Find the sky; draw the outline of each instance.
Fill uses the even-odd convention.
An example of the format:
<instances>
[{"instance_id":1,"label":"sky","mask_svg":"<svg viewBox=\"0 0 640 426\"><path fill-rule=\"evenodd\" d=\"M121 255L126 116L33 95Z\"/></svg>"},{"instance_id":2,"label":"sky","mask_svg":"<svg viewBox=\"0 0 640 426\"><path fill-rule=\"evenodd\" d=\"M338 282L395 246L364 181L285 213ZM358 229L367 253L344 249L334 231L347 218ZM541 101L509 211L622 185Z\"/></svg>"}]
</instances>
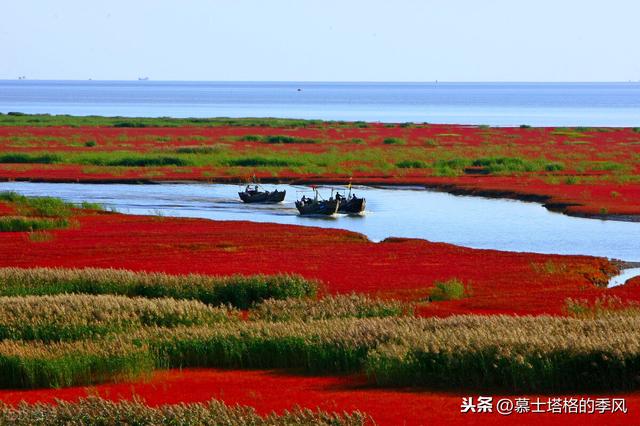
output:
<instances>
[{"instance_id":1,"label":"sky","mask_svg":"<svg viewBox=\"0 0 640 426\"><path fill-rule=\"evenodd\" d=\"M129 80L148 76L151 80L314 81L640 81L640 0L384 0L111 0L103 2L82 0L3 0L0 6L0 79L14 79L22 75L30 79Z\"/></svg>"}]
</instances>

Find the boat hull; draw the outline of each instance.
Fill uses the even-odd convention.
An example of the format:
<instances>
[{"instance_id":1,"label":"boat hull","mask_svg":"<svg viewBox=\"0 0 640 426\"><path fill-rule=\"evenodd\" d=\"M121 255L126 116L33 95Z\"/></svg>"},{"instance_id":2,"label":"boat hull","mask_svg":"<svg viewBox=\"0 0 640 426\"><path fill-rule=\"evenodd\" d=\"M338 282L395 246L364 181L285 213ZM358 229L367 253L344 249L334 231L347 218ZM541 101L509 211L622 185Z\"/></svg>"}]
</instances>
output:
<instances>
[{"instance_id":1,"label":"boat hull","mask_svg":"<svg viewBox=\"0 0 640 426\"><path fill-rule=\"evenodd\" d=\"M359 214L365 211L366 204L366 200L363 198L359 198L353 197L347 200L341 200L340 205L338 211L339 213L354 214Z\"/></svg>"},{"instance_id":2,"label":"boat hull","mask_svg":"<svg viewBox=\"0 0 640 426\"><path fill-rule=\"evenodd\" d=\"M295 205L301 215L332 215L337 213L340 204L338 200L324 200L320 201L316 201L309 203L303 203L300 201L296 201Z\"/></svg>"},{"instance_id":3,"label":"boat hull","mask_svg":"<svg viewBox=\"0 0 640 426\"><path fill-rule=\"evenodd\" d=\"M278 203L283 201L286 195L286 191L277 191L263 191L251 193L249 192L240 192L238 193L241 200L246 203Z\"/></svg>"}]
</instances>

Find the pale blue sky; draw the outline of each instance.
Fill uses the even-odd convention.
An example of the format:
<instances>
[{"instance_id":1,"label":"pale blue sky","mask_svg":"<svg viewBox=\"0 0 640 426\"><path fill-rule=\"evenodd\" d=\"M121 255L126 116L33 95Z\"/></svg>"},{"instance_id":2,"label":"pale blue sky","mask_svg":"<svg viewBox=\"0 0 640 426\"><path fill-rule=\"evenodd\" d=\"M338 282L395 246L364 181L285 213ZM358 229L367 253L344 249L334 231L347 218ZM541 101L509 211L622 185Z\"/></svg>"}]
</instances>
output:
<instances>
[{"instance_id":1,"label":"pale blue sky","mask_svg":"<svg viewBox=\"0 0 640 426\"><path fill-rule=\"evenodd\" d=\"M2 0L0 7L0 79L12 79L23 74L31 79L135 79L141 75L156 80L288 80L311 81L640 81L640 0L385 0L313 0L111 0L102 2L82 0Z\"/></svg>"}]
</instances>

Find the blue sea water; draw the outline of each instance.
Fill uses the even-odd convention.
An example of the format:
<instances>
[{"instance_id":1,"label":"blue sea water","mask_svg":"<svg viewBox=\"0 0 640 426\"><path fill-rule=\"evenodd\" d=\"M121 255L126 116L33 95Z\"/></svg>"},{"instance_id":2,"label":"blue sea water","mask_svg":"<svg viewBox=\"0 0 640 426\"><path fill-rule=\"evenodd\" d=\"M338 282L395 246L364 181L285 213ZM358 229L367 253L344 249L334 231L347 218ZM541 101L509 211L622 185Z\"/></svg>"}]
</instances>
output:
<instances>
[{"instance_id":1,"label":"blue sea water","mask_svg":"<svg viewBox=\"0 0 640 426\"><path fill-rule=\"evenodd\" d=\"M293 82L175 82L153 81L70 81L0 80L0 112L18 111L29 113L67 114L78 115L202 117L279 117L312 119L479 124L510 126L525 124L539 126L640 126L640 83L347 83Z\"/></svg>"}]
</instances>

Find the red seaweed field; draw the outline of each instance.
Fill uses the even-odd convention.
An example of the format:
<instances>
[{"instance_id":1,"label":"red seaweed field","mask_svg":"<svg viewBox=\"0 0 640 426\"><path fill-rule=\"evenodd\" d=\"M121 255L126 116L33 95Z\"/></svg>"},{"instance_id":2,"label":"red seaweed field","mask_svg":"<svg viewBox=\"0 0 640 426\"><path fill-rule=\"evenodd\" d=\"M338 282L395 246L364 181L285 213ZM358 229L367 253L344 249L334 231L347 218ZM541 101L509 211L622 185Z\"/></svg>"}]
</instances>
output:
<instances>
[{"instance_id":1,"label":"red seaweed field","mask_svg":"<svg viewBox=\"0 0 640 426\"><path fill-rule=\"evenodd\" d=\"M631 128L499 128L476 126L413 124L409 125L315 122L283 126L273 125L252 127L237 125L158 127L133 128L108 126L16 126L10 123L0 127L0 179L13 180L110 182L180 180L231 182L243 181L254 175L265 181L296 182L344 182L351 178L354 183L385 184L420 184L453 192L534 200L546 203L550 208L576 215L636 217L640 212L640 183L638 179L640 148L640 132Z\"/></svg>"},{"instance_id":2,"label":"red seaweed field","mask_svg":"<svg viewBox=\"0 0 640 426\"><path fill-rule=\"evenodd\" d=\"M332 376L310 377L291 375L278 371L258 371L254 370L232 371L207 369L159 372L145 382L102 385L86 388L72 388L52 390L0 391L0 399L10 404L26 401L32 403L41 401L53 403L56 399L72 401L91 395L115 400L139 398L152 405L207 401L211 398L223 399L229 403L253 406L261 413L278 412L297 406L312 408L320 407L327 411L349 411L358 410L368 413L380 425L409 425L458 424L465 422L482 425L507 425L514 424L533 425L562 423L569 425L634 424L638 421L637 411L640 407L640 393L619 394L614 397L626 398L628 413L588 414L578 414L530 413L503 415L496 413L460 413L461 396L476 395L472 393L401 389L395 390L371 388L358 376ZM553 395L517 395L530 400L548 401ZM603 395L578 395L595 400Z\"/></svg>"},{"instance_id":3,"label":"red seaweed field","mask_svg":"<svg viewBox=\"0 0 640 426\"><path fill-rule=\"evenodd\" d=\"M623 265L603 258L481 250L416 239L390 238L376 244L360 234L342 230L263 223L130 215L104 211L97 205L73 206L51 199L36 200L5 193L0 201L0 274L3 278L0 321L0 401L8 405L50 403L94 396L116 401L137 399L150 406L217 400L254 408L260 416L301 407L338 413L365 412L368 424L637 424L640 420L640 345L637 335L640 301L638 277L609 290L606 283ZM425 185L451 192L533 200L568 214L634 220L640 217L640 133L634 128L500 128L446 125L315 122L270 126L229 125L164 127L85 125L72 126L0 125L0 176L1 180L128 182L175 180L235 182L255 176L273 182L341 182ZM461 412L464 398L483 396L514 401L624 400L627 413L577 414L548 411L536 413ZM193 283L215 276L227 306L209 306L204 292L176 287L188 275ZM305 292L284 297L263 282L265 276L300 284ZM76 321L67 308L50 311L52 300L78 307L77 315L90 314ZM105 286L98 290L76 278L92 275ZM82 296L116 309L96 312ZM128 303L137 303L122 321L116 312ZM252 302L248 308L235 302L238 293ZM153 282L172 299L153 292ZM347 337L330 334L341 329Z\"/></svg>"},{"instance_id":4,"label":"red seaweed field","mask_svg":"<svg viewBox=\"0 0 640 426\"><path fill-rule=\"evenodd\" d=\"M362 235L346 231L285 225L170 218L101 213L78 216L76 226L68 229L49 231L50 237L44 241L33 241L24 233L5 233L0 249L0 267L95 267L164 272L172 274L200 273L213 275L294 273L321 280L326 293L363 293L418 302L426 298L435 281L458 279L472 287L473 297L418 306L421 315L448 315L454 313L496 313L519 314L561 313L566 297L596 297L610 291L601 288L616 267L603 258L533 254L471 249L448 244L408 239L392 239L379 243L371 243Z\"/></svg>"}]
</instances>

